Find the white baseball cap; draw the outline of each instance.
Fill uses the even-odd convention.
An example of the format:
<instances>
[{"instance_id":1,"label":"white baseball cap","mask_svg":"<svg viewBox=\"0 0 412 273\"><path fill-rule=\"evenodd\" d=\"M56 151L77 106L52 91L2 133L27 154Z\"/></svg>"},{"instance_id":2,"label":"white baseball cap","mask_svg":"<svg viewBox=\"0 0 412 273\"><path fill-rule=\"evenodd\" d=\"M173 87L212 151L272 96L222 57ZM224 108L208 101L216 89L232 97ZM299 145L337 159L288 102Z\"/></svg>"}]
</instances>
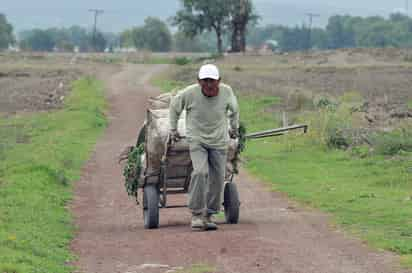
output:
<instances>
[{"instance_id":1,"label":"white baseball cap","mask_svg":"<svg viewBox=\"0 0 412 273\"><path fill-rule=\"evenodd\" d=\"M217 67L215 65L211 64L206 64L201 67L199 71L198 77L200 80L210 78L210 79L219 80L220 78L219 71Z\"/></svg>"}]
</instances>

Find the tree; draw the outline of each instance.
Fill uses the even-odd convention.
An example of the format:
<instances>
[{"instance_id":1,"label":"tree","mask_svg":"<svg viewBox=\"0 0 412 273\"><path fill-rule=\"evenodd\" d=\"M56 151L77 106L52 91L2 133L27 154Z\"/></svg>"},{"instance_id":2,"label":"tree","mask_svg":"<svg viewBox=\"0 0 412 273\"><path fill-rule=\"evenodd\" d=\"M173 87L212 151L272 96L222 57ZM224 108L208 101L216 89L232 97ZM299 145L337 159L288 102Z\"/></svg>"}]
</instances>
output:
<instances>
[{"instance_id":1,"label":"tree","mask_svg":"<svg viewBox=\"0 0 412 273\"><path fill-rule=\"evenodd\" d=\"M89 35L89 49L93 49L98 52L103 52L106 48L107 42L103 33L99 31L96 31L94 35L91 32Z\"/></svg>"},{"instance_id":2,"label":"tree","mask_svg":"<svg viewBox=\"0 0 412 273\"><path fill-rule=\"evenodd\" d=\"M174 43L174 50L178 52L211 52L216 51L216 46L214 34L209 32L206 32L200 35L193 37L188 36L184 33L179 31L175 33L173 37Z\"/></svg>"},{"instance_id":3,"label":"tree","mask_svg":"<svg viewBox=\"0 0 412 273\"><path fill-rule=\"evenodd\" d=\"M270 40L274 40L278 42L280 42L281 38L282 38L283 32L286 27L278 25L265 25L267 26L255 27L253 26L249 27L247 34L247 39L248 43L252 45L252 46L259 47L267 41Z\"/></svg>"},{"instance_id":4,"label":"tree","mask_svg":"<svg viewBox=\"0 0 412 273\"><path fill-rule=\"evenodd\" d=\"M22 49L37 51L51 51L55 50L62 51L67 51L72 52L76 46L82 51L88 51L94 49L95 43L98 51L104 51L107 44L106 37L111 37L114 39L115 35L108 34L104 34L100 32L96 32L95 42L93 39L93 33L89 32L85 29L78 26L73 26L69 28L51 28L43 30L39 29L27 30L20 33L20 45Z\"/></svg>"},{"instance_id":5,"label":"tree","mask_svg":"<svg viewBox=\"0 0 412 273\"><path fill-rule=\"evenodd\" d=\"M13 28L11 24L9 24L5 15L0 13L0 50L3 49L7 49L11 43L12 44L13 44L15 40L13 34Z\"/></svg>"},{"instance_id":6,"label":"tree","mask_svg":"<svg viewBox=\"0 0 412 273\"><path fill-rule=\"evenodd\" d=\"M134 46L133 35L133 29L129 29L124 31L120 34L120 43L122 47L124 47L129 48Z\"/></svg>"},{"instance_id":7,"label":"tree","mask_svg":"<svg viewBox=\"0 0 412 273\"><path fill-rule=\"evenodd\" d=\"M89 35L86 29L75 25L76 26L71 26L67 31L70 38L71 43L75 46L82 52L87 51L89 48Z\"/></svg>"},{"instance_id":8,"label":"tree","mask_svg":"<svg viewBox=\"0 0 412 273\"><path fill-rule=\"evenodd\" d=\"M120 36L122 46L133 46L139 49L148 49L157 52L166 52L171 50L172 44L172 35L168 27L164 22L157 18L149 17L145 19L144 26L132 28L132 29L124 31Z\"/></svg>"},{"instance_id":9,"label":"tree","mask_svg":"<svg viewBox=\"0 0 412 273\"><path fill-rule=\"evenodd\" d=\"M170 30L164 22L157 18L151 17L145 18L145 23L143 29L146 46L153 51L158 52L165 52L170 51L172 44L172 36Z\"/></svg>"},{"instance_id":10,"label":"tree","mask_svg":"<svg viewBox=\"0 0 412 273\"><path fill-rule=\"evenodd\" d=\"M231 52L244 52L246 47L246 33L247 27L250 22L257 22L258 16L254 13L253 4L251 0L229 0L231 20L230 18L230 28L232 32L231 43Z\"/></svg>"},{"instance_id":11,"label":"tree","mask_svg":"<svg viewBox=\"0 0 412 273\"><path fill-rule=\"evenodd\" d=\"M351 16L331 16L329 20L328 24L326 28L329 38L329 47L333 49L340 48L355 47L355 34L353 29L353 25L351 21Z\"/></svg>"},{"instance_id":12,"label":"tree","mask_svg":"<svg viewBox=\"0 0 412 273\"><path fill-rule=\"evenodd\" d=\"M56 44L51 32L46 30L36 29L33 30L24 32L23 32L21 36L25 37L20 41L20 45L22 49L28 50L39 51L52 51L54 48Z\"/></svg>"},{"instance_id":13,"label":"tree","mask_svg":"<svg viewBox=\"0 0 412 273\"><path fill-rule=\"evenodd\" d=\"M179 30L183 32L190 37L193 37L206 31L214 31L217 39L217 48L219 53L223 53L223 36L227 29L227 27L230 23L231 5L231 1L213 0L203 1L205 0L180 0L183 6L183 8L177 12L176 16L173 19L173 24L179 27Z\"/></svg>"}]
</instances>

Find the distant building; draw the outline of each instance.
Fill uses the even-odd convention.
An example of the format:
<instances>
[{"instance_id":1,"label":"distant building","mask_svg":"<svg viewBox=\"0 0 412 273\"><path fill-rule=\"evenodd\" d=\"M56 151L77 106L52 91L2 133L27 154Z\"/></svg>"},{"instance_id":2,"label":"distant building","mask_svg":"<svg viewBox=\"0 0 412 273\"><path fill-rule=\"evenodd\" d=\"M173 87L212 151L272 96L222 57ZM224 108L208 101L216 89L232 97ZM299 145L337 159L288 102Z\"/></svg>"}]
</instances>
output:
<instances>
[{"instance_id":1,"label":"distant building","mask_svg":"<svg viewBox=\"0 0 412 273\"><path fill-rule=\"evenodd\" d=\"M266 40L261 46L259 50L259 52L264 54L264 53L268 54L269 53L277 53L281 52L281 49L279 44L278 41L274 40Z\"/></svg>"},{"instance_id":2,"label":"distant building","mask_svg":"<svg viewBox=\"0 0 412 273\"><path fill-rule=\"evenodd\" d=\"M9 45L8 50L10 52L20 52L20 50L19 46L15 45L17 46Z\"/></svg>"}]
</instances>

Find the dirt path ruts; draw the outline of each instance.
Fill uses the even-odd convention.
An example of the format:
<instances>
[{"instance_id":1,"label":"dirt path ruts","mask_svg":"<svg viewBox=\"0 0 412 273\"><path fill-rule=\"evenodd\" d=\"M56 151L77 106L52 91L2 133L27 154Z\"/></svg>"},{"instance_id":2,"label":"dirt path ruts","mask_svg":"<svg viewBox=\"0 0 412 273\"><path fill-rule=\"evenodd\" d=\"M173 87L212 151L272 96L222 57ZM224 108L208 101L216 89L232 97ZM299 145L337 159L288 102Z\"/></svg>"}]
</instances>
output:
<instances>
[{"instance_id":1,"label":"dirt path ruts","mask_svg":"<svg viewBox=\"0 0 412 273\"><path fill-rule=\"evenodd\" d=\"M130 65L124 67L121 72L105 80L109 89L110 113L110 124L103 138L97 143L95 152L84 168L82 179L77 183L72 207L78 231L72 245L73 250L80 257L76 265L82 273L133 273L170 272L174 269L200 263L215 266L218 272L232 272L251 273L255 272L304 273L384 273L407 272L394 267L398 262L394 256L385 252L376 252L369 249L357 240L347 238L342 232L331 229L328 224L327 216L304 209L299 209L279 194L266 191L263 186L244 172L237 179L240 189L242 203L240 225L221 225L217 232L191 232L189 225L189 215L186 209L161 210L160 219L160 228L156 230L143 230L141 208L136 206L133 200L128 198L124 188L120 167L117 163L117 156L124 147L135 143L136 133L144 118L147 99L149 95L154 95L159 92L147 83L149 77L166 66ZM185 203L185 196L176 196L174 202L181 204Z\"/></svg>"}]
</instances>

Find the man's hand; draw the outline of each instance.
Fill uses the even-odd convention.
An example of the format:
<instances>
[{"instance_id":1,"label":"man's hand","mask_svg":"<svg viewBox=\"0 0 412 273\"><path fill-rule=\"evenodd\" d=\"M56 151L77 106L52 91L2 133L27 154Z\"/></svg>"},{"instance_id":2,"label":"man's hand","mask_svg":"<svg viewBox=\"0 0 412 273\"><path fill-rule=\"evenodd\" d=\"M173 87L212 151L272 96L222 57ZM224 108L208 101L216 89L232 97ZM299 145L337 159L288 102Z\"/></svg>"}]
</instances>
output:
<instances>
[{"instance_id":1,"label":"man's hand","mask_svg":"<svg viewBox=\"0 0 412 273\"><path fill-rule=\"evenodd\" d=\"M171 131L170 129L169 136L170 140L173 142L177 142L182 138L176 129L172 129Z\"/></svg>"},{"instance_id":2,"label":"man's hand","mask_svg":"<svg viewBox=\"0 0 412 273\"><path fill-rule=\"evenodd\" d=\"M229 133L230 138L235 139L239 137L239 133L238 131L240 130L236 129L231 129L230 128Z\"/></svg>"}]
</instances>

